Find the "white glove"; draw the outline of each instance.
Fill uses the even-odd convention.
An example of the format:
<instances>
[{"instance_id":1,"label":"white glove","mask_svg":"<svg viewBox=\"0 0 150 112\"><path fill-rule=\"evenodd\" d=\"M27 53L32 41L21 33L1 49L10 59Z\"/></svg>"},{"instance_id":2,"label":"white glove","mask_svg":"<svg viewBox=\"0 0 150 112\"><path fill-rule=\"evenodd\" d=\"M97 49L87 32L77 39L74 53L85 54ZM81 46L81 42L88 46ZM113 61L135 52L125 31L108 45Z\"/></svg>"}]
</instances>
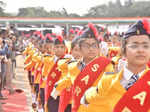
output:
<instances>
[{"instance_id":1,"label":"white glove","mask_svg":"<svg viewBox=\"0 0 150 112\"><path fill-rule=\"evenodd\" d=\"M118 71L119 71L126 66L127 66L127 61L122 59L120 59L118 63Z\"/></svg>"},{"instance_id":2,"label":"white glove","mask_svg":"<svg viewBox=\"0 0 150 112\"><path fill-rule=\"evenodd\" d=\"M80 104L83 104L84 106L88 106L88 104L86 104L86 99L85 95L83 96L82 97L80 101Z\"/></svg>"},{"instance_id":3,"label":"white glove","mask_svg":"<svg viewBox=\"0 0 150 112\"><path fill-rule=\"evenodd\" d=\"M55 99L57 99L57 96L61 93L55 89L57 88L53 88L53 90L51 94L51 96Z\"/></svg>"},{"instance_id":4,"label":"white glove","mask_svg":"<svg viewBox=\"0 0 150 112\"><path fill-rule=\"evenodd\" d=\"M44 110L42 109L38 109L38 112L44 112Z\"/></svg>"},{"instance_id":5,"label":"white glove","mask_svg":"<svg viewBox=\"0 0 150 112\"><path fill-rule=\"evenodd\" d=\"M109 48L108 50L108 44L107 43L102 41L100 45L101 51L101 53L105 56L107 56Z\"/></svg>"}]
</instances>

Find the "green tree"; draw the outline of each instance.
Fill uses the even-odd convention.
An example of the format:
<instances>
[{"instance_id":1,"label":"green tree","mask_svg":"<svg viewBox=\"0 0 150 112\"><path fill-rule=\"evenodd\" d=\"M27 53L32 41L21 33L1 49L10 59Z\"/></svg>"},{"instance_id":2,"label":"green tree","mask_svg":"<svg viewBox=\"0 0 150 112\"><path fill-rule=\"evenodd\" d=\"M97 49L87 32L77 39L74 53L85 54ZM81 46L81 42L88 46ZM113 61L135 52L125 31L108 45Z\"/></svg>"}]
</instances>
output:
<instances>
[{"instance_id":1,"label":"green tree","mask_svg":"<svg viewBox=\"0 0 150 112\"><path fill-rule=\"evenodd\" d=\"M70 12L69 17L79 17L81 16L75 13L71 13Z\"/></svg>"},{"instance_id":2,"label":"green tree","mask_svg":"<svg viewBox=\"0 0 150 112\"><path fill-rule=\"evenodd\" d=\"M48 12L42 7L29 7L25 8L19 8L19 12L18 12L17 16L24 17L47 17L48 16Z\"/></svg>"},{"instance_id":3,"label":"green tree","mask_svg":"<svg viewBox=\"0 0 150 112\"><path fill-rule=\"evenodd\" d=\"M62 17L62 13L58 11L50 11L49 13L49 17Z\"/></svg>"},{"instance_id":4,"label":"green tree","mask_svg":"<svg viewBox=\"0 0 150 112\"><path fill-rule=\"evenodd\" d=\"M123 6L120 1L121 0L117 0L116 3L114 3L110 1L108 4L109 5L100 5L93 7L91 7L87 14L84 15L84 17L137 17L150 16L150 6L149 8L150 1L144 1L136 2L133 0L127 0Z\"/></svg>"},{"instance_id":5,"label":"green tree","mask_svg":"<svg viewBox=\"0 0 150 112\"><path fill-rule=\"evenodd\" d=\"M72 14L68 14L65 8L62 9L64 10L58 11L52 10L48 12L42 7L28 7L26 8L20 8L18 13L17 16L22 17L81 17L79 15L74 13Z\"/></svg>"},{"instance_id":6,"label":"green tree","mask_svg":"<svg viewBox=\"0 0 150 112\"><path fill-rule=\"evenodd\" d=\"M7 5L2 1L0 1L0 16L5 16L4 7Z\"/></svg>"}]
</instances>

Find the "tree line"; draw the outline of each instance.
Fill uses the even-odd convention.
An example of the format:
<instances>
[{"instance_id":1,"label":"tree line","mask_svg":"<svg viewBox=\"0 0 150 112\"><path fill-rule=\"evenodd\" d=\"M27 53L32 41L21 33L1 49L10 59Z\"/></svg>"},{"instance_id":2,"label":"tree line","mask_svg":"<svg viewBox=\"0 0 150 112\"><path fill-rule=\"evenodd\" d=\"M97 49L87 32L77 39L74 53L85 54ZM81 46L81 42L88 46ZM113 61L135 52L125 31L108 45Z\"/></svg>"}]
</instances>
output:
<instances>
[{"instance_id":1,"label":"tree line","mask_svg":"<svg viewBox=\"0 0 150 112\"><path fill-rule=\"evenodd\" d=\"M99 17L141 17L150 16L150 1L139 1L137 2L133 0L128 0L123 4L122 5L121 0L116 0L116 2L111 2L111 1L107 4L98 5L90 8L87 12L87 13L81 16L81 15L74 13L67 13L67 10L64 8L60 11L53 10L49 11L45 10L44 7L35 7L19 8L18 13L16 14L6 13L5 11L5 7L7 4L2 1L0 1L0 16L3 17L71 17L69 18L74 17L96 17L94 18Z\"/></svg>"}]
</instances>

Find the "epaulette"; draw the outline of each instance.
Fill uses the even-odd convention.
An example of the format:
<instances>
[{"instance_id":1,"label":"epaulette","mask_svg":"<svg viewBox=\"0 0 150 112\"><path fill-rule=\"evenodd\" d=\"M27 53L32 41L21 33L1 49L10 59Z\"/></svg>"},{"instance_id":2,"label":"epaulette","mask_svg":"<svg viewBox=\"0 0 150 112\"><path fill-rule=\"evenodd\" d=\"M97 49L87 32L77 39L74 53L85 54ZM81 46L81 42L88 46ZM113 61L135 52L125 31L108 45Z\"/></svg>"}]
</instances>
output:
<instances>
[{"instance_id":1,"label":"epaulette","mask_svg":"<svg viewBox=\"0 0 150 112\"><path fill-rule=\"evenodd\" d=\"M60 63L64 63L68 64L69 61L70 63L71 58L60 58L59 61Z\"/></svg>"},{"instance_id":2,"label":"epaulette","mask_svg":"<svg viewBox=\"0 0 150 112\"><path fill-rule=\"evenodd\" d=\"M63 57L65 58L59 58L62 59L69 59L71 58L67 58Z\"/></svg>"},{"instance_id":3,"label":"epaulette","mask_svg":"<svg viewBox=\"0 0 150 112\"><path fill-rule=\"evenodd\" d=\"M46 55L43 56L45 57L52 56L50 54L46 54Z\"/></svg>"},{"instance_id":4,"label":"epaulette","mask_svg":"<svg viewBox=\"0 0 150 112\"><path fill-rule=\"evenodd\" d=\"M105 75L115 75L117 73L113 72L105 72Z\"/></svg>"},{"instance_id":5,"label":"epaulette","mask_svg":"<svg viewBox=\"0 0 150 112\"><path fill-rule=\"evenodd\" d=\"M75 60L71 60L66 64L70 64L74 62L78 62Z\"/></svg>"}]
</instances>

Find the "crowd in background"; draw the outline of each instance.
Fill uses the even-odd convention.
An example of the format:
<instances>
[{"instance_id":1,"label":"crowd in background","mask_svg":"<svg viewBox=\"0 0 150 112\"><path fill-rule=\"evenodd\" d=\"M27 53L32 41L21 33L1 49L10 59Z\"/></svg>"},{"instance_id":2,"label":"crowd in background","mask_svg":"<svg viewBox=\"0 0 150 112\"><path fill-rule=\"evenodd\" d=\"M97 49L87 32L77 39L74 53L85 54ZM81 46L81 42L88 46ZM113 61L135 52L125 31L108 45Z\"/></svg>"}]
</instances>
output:
<instances>
[{"instance_id":1,"label":"crowd in background","mask_svg":"<svg viewBox=\"0 0 150 112\"><path fill-rule=\"evenodd\" d=\"M12 85L12 81L14 77L15 80L16 74L15 69L17 65L16 64L16 58L17 52L20 48L20 42L18 40L19 37L15 33L12 28L11 30L10 28L8 29L1 29L0 32L0 101L3 100L7 99L7 98L4 94L3 96L2 90L6 89L7 91L8 89L10 96L12 93L13 95L15 91Z\"/></svg>"}]
</instances>

